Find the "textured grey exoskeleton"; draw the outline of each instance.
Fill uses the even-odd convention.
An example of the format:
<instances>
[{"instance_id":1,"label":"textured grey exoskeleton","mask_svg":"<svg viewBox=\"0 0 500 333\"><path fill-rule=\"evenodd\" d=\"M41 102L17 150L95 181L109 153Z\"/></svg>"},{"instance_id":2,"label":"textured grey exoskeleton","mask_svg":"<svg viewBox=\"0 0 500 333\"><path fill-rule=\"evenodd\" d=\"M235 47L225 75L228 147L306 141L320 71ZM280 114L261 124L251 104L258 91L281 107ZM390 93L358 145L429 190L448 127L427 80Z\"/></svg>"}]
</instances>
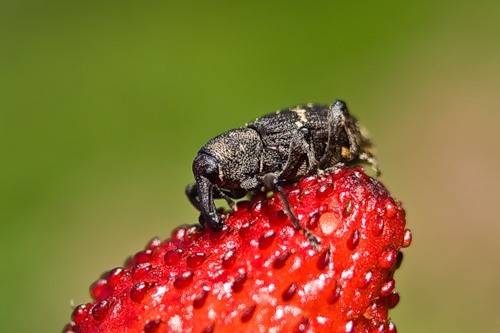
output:
<instances>
[{"instance_id":1,"label":"textured grey exoskeleton","mask_svg":"<svg viewBox=\"0 0 500 333\"><path fill-rule=\"evenodd\" d=\"M317 243L318 241L309 231L301 226L291 209L282 187L283 182L295 182L305 176L317 173L346 164L361 162L366 162L379 173L377 163L371 151L372 146L368 138L362 132L355 119L349 114L346 104L340 100L335 100L331 106L309 104L282 110L264 116L240 128L230 130L210 140L200 149L193 162L193 171L196 183L187 186L186 193L191 202L200 212L205 225L212 230L221 230L224 224L217 212L213 199L224 198L230 206L234 206L232 199L241 198L250 191L262 188L278 193L286 213L292 221L295 228L303 230L311 241Z\"/></svg>"}]
</instances>

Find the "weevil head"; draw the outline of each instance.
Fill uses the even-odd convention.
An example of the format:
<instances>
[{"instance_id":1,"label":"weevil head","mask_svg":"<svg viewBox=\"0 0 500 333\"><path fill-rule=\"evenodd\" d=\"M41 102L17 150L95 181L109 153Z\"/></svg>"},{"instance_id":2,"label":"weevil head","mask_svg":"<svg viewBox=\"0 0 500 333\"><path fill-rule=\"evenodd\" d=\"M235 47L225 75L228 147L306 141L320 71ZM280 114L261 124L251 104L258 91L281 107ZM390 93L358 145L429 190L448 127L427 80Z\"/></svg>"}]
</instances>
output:
<instances>
[{"instance_id":1,"label":"weevil head","mask_svg":"<svg viewBox=\"0 0 500 333\"><path fill-rule=\"evenodd\" d=\"M193 171L200 173L207 173L207 178L214 184L218 185L222 188L233 189L242 187L241 184L248 182L249 178L253 178L259 171L259 163L261 158L262 148L262 143L258 134L255 130L247 128L240 128L228 131L210 140L200 151L194 162Z\"/></svg>"}]
</instances>

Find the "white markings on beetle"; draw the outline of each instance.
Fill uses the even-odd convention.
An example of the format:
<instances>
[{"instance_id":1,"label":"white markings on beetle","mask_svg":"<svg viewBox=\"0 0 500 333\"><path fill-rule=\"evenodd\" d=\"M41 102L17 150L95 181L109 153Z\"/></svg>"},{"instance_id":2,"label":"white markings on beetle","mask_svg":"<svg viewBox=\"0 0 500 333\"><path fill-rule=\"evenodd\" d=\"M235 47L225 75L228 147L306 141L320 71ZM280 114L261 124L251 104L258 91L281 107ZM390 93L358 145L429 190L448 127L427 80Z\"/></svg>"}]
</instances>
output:
<instances>
[{"instance_id":1,"label":"white markings on beetle","mask_svg":"<svg viewBox=\"0 0 500 333\"><path fill-rule=\"evenodd\" d=\"M305 114L306 112L306 110L298 107L291 109L291 111L295 112L298 116L301 122L303 123L307 123L307 118Z\"/></svg>"}]
</instances>

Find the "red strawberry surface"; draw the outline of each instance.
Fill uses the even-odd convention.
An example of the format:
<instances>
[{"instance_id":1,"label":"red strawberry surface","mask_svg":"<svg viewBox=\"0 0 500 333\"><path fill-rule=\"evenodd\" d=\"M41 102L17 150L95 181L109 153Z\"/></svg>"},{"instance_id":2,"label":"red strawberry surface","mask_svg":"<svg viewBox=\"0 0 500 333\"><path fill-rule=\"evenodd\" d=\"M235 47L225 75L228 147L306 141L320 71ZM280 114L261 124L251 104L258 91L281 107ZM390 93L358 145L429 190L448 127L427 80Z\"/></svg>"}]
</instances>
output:
<instances>
[{"instance_id":1,"label":"red strawberry surface","mask_svg":"<svg viewBox=\"0 0 500 333\"><path fill-rule=\"evenodd\" d=\"M405 226L405 214L400 204L394 200L380 183L364 174L361 167L339 169L328 175L306 177L294 186L287 186L285 190L291 206L302 225L308 228L321 242L316 248L309 242L303 231L294 229L290 220L282 210L282 204L276 194L268 199L262 194L256 194L247 201L240 202L236 211L226 214L224 231L200 230L199 226L182 226L173 231L171 237L164 241L153 239L143 251L137 253L121 268L115 268L105 274L91 286L92 302L74 308L71 322L65 327L64 332L92 333L109 332L371 332L396 332L395 326L388 318L388 311L398 303L399 296L395 289L394 272L401 262L402 256L400 249L410 245L411 233Z\"/></svg>"}]
</instances>

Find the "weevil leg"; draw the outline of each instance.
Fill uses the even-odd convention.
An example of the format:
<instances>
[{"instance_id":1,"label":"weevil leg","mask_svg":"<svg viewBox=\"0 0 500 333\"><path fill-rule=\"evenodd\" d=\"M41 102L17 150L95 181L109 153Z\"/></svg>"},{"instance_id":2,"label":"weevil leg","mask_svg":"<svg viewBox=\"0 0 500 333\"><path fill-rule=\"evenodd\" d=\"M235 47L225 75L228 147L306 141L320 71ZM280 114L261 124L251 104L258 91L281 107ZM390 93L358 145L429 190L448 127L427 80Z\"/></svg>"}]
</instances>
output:
<instances>
[{"instance_id":1,"label":"weevil leg","mask_svg":"<svg viewBox=\"0 0 500 333\"><path fill-rule=\"evenodd\" d=\"M200 203L198 197L198 192L197 188L196 183L191 184L187 185L185 191L186 195L193 206L199 211L201 211L201 208Z\"/></svg>"},{"instance_id":2,"label":"weevil leg","mask_svg":"<svg viewBox=\"0 0 500 333\"><path fill-rule=\"evenodd\" d=\"M375 172L377 177L381 174L380 170L376 159L371 151L372 145L362 127L357 124L355 119L349 115L348 109L345 103L340 100L336 100L330 109L328 117L329 118L328 122L333 130L333 137L334 141L338 140L341 130L344 130L347 136L348 143L349 147L341 147L341 156L348 161L363 162L368 164ZM333 152L333 149L328 149ZM333 123L329 120L332 119ZM330 142L330 137L328 141Z\"/></svg>"},{"instance_id":3,"label":"weevil leg","mask_svg":"<svg viewBox=\"0 0 500 333\"><path fill-rule=\"evenodd\" d=\"M247 193L246 191L242 189L222 190L215 186L214 187L215 191L214 192L214 198L217 199L224 199L230 207L232 210L236 210L237 208L236 204L233 199L239 199L245 196Z\"/></svg>"},{"instance_id":4,"label":"weevil leg","mask_svg":"<svg viewBox=\"0 0 500 333\"><path fill-rule=\"evenodd\" d=\"M279 177L282 179L288 179L289 174L297 174L297 171L301 166L304 162L305 157L307 160L307 171L312 170L316 170L318 163L314 155L314 150L310 141L310 132L308 128L303 126L297 130L296 135L292 139L288 149L288 155L287 160L284 165L281 172ZM302 158L296 158L300 156Z\"/></svg>"},{"instance_id":5,"label":"weevil leg","mask_svg":"<svg viewBox=\"0 0 500 333\"><path fill-rule=\"evenodd\" d=\"M233 201L231 196L227 193L223 191L216 186L214 186L214 191L213 195L214 199L224 199L230 208L233 210L236 208L236 203Z\"/></svg>"},{"instance_id":6,"label":"weevil leg","mask_svg":"<svg viewBox=\"0 0 500 333\"><path fill-rule=\"evenodd\" d=\"M243 197L248 193L244 189L228 190L223 190L217 187L218 186L213 186L213 199L224 199L227 203L233 210L236 209L236 204L232 199L239 199ZM193 205L200 211L201 211L196 184L191 184L186 187L186 194Z\"/></svg>"},{"instance_id":7,"label":"weevil leg","mask_svg":"<svg viewBox=\"0 0 500 333\"><path fill-rule=\"evenodd\" d=\"M336 100L329 109L327 115L327 120L328 136L326 146L323 154L319 162L320 168L324 168L329 167L330 162L335 152L335 143L339 136L340 132L344 125L344 120L347 113L348 115L348 110L346 104L340 100Z\"/></svg>"},{"instance_id":8,"label":"weevil leg","mask_svg":"<svg viewBox=\"0 0 500 333\"><path fill-rule=\"evenodd\" d=\"M367 163L372 169L375 172L376 176L377 177L379 177L381 175L381 171L378 165L377 161L374 156L371 155L366 153L362 153L359 155L359 159L362 161Z\"/></svg>"},{"instance_id":9,"label":"weevil leg","mask_svg":"<svg viewBox=\"0 0 500 333\"><path fill-rule=\"evenodd\" d=\"M277 193L282 203L285 214L290 218L295 229L303 231L306 237L313 247L317 250L317 247L320 242L318 238L314 236L308 228L301 226L299 221L293 212L291 208L283 188L280 183L278 177L274 174L270 173L263 176L263 183L267 190Z\"/></svg>"},{"instance_id":10,"label":"weevil leg","mask_svg":"<svg viewBox=\"0 0 500 333\"><path fill-rule=\"evenodd\" d=\"M240 199L244 197L248 194L248 191L244 189L232 189L228 191L224 191L229 198L236 199ZM237 209L237 205L236 205L233 200L233 206L231 206L232 209L236 211Z\"/></svg>"}]
</instances>

